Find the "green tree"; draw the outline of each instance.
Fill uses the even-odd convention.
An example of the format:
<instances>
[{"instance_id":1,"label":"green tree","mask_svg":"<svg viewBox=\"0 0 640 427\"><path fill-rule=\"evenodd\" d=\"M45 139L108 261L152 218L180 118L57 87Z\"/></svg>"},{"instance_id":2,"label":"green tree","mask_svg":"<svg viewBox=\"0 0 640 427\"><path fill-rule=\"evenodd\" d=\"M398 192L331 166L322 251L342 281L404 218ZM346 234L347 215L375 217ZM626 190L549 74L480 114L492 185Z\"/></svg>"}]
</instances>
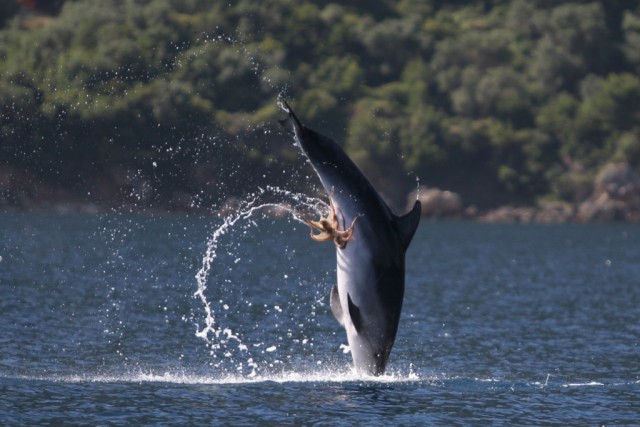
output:
<instances>
[{"instance_id":1,"label":"green tree","mask_svg":"<svg viewBox=\"0 0 640 427\"><path fill-rule=\"evenodd\" d=\"M597 171L608 161L639 163L640 0L578 0L562 2L548 0L418 1L264 1L205 2L193 0L70 0L57 12L46 16L17 15L14 2L0 5L0 166L17 167L42 179L81 193L109 180L117 187L131 171L154 187L155 202L172 203L174 192L197 193L203 185L213 201L217 192L240 193L263 181L269 170L295 168L300 158L287 139L271 127L281 115L275 104L279 95L288 99L304 122L342 142L379 188L399 201L405 197L396 188L414 181L406 175L415 172L425 183L461 192L467 201L486 206L512 201L531 203L545 196L574 201L584 198ZM273 180L288 181L285 173Z\"/></svg>"}]
</instances>

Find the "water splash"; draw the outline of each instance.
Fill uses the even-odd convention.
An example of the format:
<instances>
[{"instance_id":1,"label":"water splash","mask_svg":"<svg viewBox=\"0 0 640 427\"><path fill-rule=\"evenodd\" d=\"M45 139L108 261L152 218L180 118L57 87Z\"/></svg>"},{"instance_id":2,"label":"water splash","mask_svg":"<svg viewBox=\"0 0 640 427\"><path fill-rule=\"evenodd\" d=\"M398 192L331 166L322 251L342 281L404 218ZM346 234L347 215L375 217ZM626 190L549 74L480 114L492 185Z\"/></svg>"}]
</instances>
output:
<instances>
[{"instance_id":1,"label":"water splash","mask_svg":"<svg viewBox=\"0 0 640 427\"><path fill-rule=\"evenodd\" d=\"M211 354L216 358L220 353L223 358L232 360L236 363L238 372L244 370L243 361L250 370L249 376L255 376L258 364L252 353L252 347L265 347L262 352L271 353L275 351L276 347L272 345L267 347L259 344L248 344L243 341L242 333L234 329L243 325L224 326L217 318L217 314L212 305L212 301L206 295L207 286L212 270L219 259L220 242L222 238L243 223L252 223L255 217L266 216L269 212L279 214L288 214L294 220L304 224L304 217L311 215L318 215L328 208L327 204L320 199L309 197L305 194L295 193L275 187L267 186L252 194L223 219L223 223L214 230L208 241L201 267L195 276L198 288L193 296L200 300L204 308L205 315L204 326L197 329L195 334L206 341L211 350ZM231 307L220 298L218 305L221 310L228 311ZM232 256L234 264L240 263L241 258ZM277 312L282 312L280 306L276 305L272 308ZM220 265L221 269L230 267L227 265ZM251 301L247 301L248 306L252 305Z\"/></svg>"},{"instance_id":2,"label":"water splash","mask_svg":"<svg viewBox=\"0 0 640 427\"><path fill-rule=\"evenodd\" d=\"M160 383L183 384L231 385L254 384L269 382L280 383L361 383L398 384L420 382L433 382L439 386L443 380L440 378L422 377L415 374L393 373L380 376L372 376L364 375L353 370L321 369L321 370L271 373L252 376L244 376L235 374L216 377L206 375L177 371L157 372L141 370L129 373L108 375L100 374L59 375L43 376L0 376L0 378L13 378L34 381L46 381L66 383Z\"/></svg>"},{"instance_id":3,"label":"water splash","mask_svg":"<svg viewBox=\"0 0 640 427\"><path fill-rule=\"evenodd\" d=\"M104 374L40 375L0 375L0 378L65 383L160 383L190 385L247 385L265 383L285 384L289 383L346 384L355 383L378 384L416 384L441 389L462 392L479 392L494 393L498 391L533 393L537 390L546 389L549 393L567 389L592 388L606 390L621 388L636 389L640 384L640 379L622 379L606 381L553 381L548 384L525 378L512 379L496 378L480 378L464 376L451 376L444 374L437 375L426 372L393 372L378 376L370 376L359 373L354 370L334 369L304 370L292 372L269 373L252 376L246 376L234 374L213 377L206 375L177 370L161 372L141 369L127 373L106 375Z\"/></svg>"}]
</instances>

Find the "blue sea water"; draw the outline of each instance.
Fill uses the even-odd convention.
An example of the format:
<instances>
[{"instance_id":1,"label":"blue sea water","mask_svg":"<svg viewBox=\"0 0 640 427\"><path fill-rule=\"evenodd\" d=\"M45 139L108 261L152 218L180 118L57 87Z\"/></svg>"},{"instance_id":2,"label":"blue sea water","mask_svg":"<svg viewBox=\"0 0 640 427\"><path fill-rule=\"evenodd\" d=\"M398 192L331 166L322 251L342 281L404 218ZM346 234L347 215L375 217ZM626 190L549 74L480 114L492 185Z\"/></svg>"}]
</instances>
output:
<instances>
[{"instance_id":1,"label":"blue sea water","mask_svg":"<svg viewBox=\"0 0 640 427\"><path fill-rule=\"evenodd\" d=\"M90 214L0 213L0 425L258 425L640 425L640 227L636 225L503 225L456 222L423 222L407 254L407 278L404 308L387 375L377 378L360 376L351 371L344 333L330 313L328 294L335 280L334 245L310 241L307 227L289 218L244 217L220 232L221 218L183 215Z\"/></svg>"}]
</instances>

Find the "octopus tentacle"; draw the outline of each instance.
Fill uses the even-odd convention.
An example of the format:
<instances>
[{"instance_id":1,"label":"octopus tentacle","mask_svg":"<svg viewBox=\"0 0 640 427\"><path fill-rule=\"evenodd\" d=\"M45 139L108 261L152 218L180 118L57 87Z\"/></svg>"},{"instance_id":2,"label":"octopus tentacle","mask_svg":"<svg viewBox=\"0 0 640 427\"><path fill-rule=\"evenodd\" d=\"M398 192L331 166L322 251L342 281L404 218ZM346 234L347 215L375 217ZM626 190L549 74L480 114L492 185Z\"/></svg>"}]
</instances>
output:
<instances>
[{"instance_id":1,"label":"octopus tentacle","mask_svg":"<svg viewBox=\"0 0 640 427\"><path fill-rule=\"evenodd\" d=\"M344 249L351 238L353 234L355 224L360 215L354 218L349 228L346 228L345 217L341 210L336 207L333 201L333 190L329 196L330 205L330 211L327 216L315 221L308 218L304 218L306 223L310 228L310 236L315 241L322 242L332 240L338 249ZM340 218L342 219L342 230L339 217ZM316 229L320 233L313 233Z\"/></svg>"}]
</instances>

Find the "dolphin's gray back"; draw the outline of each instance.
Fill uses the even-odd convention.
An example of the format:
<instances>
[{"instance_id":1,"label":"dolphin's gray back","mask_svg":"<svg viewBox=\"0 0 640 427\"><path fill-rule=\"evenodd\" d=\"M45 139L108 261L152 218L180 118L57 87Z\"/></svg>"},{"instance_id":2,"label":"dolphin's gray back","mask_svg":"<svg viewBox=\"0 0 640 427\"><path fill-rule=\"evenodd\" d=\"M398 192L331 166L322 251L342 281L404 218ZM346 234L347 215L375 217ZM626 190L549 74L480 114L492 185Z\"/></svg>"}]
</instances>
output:
<instances>
[{"instance_id":1,"label":"dolphin's gray back","mask_svg":"<svg viewBox=\"0 0 640 427\"><path fill-rule=\"evenodd\" d=\"M292 111L289 110L288 128L293 132L298 143L307 156L320 178L325 189L330 193L336 183L340 182L342 186L348 188L350 193L362 197L368 197L375 196L375 201L384 205L385 210L390 213L389 209L379 197L374 188L340 146L333 140L302 125Z\"/></svg>"},{"instance_id":2,"label":"dolphin's gray back","mask_svg":"<svg viewBox=\"0 0 640 427\"><path fill-rule=\"evenodd\" d=\"M357 216L366 213L370 217L359 221L359 227L369 238L383 240L387 244L391 245L395 244L394 240L398 238L405 251L408 247L419 222L421 209L418 201L409 213L400 217L396 216L380 196L373 186L339 145L332 139L302 125L293 112L285 102L289 117L280 123L294 135L297 142L306 155L318 175L325 190L330 194L340 207L346 223L350 223ZM367 225L382 223L388 224L392 227L379 227L367 229ZM389 235L388 231L395 231L394 236Z\"/></svg>"}]
</instances>

